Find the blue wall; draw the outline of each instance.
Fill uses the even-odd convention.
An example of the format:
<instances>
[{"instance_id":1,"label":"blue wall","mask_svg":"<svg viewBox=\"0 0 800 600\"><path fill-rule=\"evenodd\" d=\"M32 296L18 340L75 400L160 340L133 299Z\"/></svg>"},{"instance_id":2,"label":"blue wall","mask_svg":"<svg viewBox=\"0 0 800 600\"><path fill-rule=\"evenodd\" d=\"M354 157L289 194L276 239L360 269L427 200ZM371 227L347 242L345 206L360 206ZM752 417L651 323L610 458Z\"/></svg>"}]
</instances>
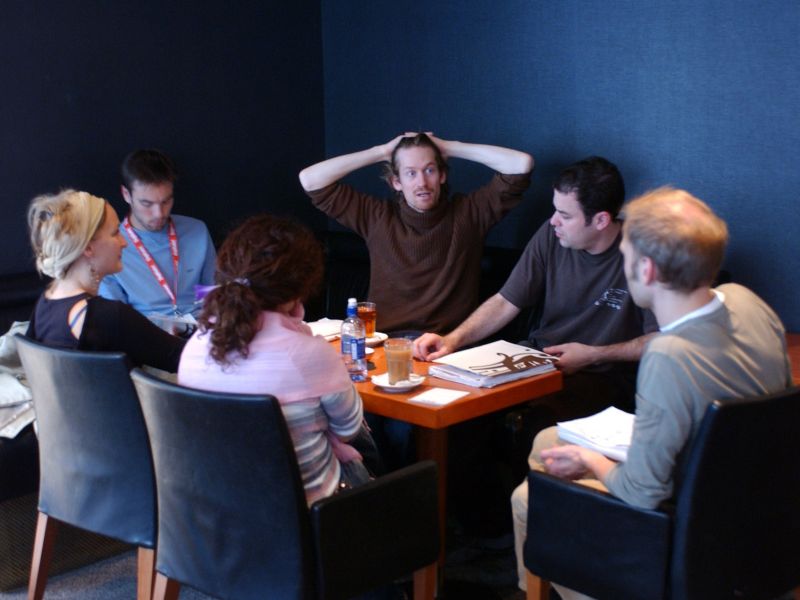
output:
<instances>
[{"instance_id":1,"label":"blue wall","mask_svg":"<svg viewBox=\"0 0 800 600\"><path fill-rule=\"evenodd\" d=\"M536 180L523 204L491 232L490 244L521 247L550 211L550 181L560 168L584 155L601 154L618 163L626 179L629 198L652 187L668 184L683 187L711 204L729 223L732 239L726 262L735 279L759 292L779 313L789 330L800 331L800 248L796 232L800 219L800 6L797 0L641 2L563 0L556 2L527 0L414 2L322 0L326 151L329 156L386 141L403 130L428 128L444 138L486 142L526 149L537 158ZM483 167L456 163L451 179L456 189L469 189L489 177ZM361 187L383 191L374 168L352 177Z\"/></svg>"},{"instance_id":2,"label":"blue wall","mask_svg":"<svg viewBox=\"0 0 800 600\"><path fill-rule=\"evenodd\" d=\"M122 212L127 212L119 194L119 166L124 156L135 147L159 147L174 157L182 174L176 190L176 212L190 214L206 220L218 242L233 221L259 211L291 213L321 227L324 221L304 197L295 176L311 157L323 153L323 120L321 22L319 0L273 3L241 0L233 5L205 0L188 3L167 3L155 0L52 2L41 0L7 0L0 7L0 191L0 241L0 275L34 270L25 225L25 210L32 196L70 186L106 197Z\"/></svg>"}]
</instances>

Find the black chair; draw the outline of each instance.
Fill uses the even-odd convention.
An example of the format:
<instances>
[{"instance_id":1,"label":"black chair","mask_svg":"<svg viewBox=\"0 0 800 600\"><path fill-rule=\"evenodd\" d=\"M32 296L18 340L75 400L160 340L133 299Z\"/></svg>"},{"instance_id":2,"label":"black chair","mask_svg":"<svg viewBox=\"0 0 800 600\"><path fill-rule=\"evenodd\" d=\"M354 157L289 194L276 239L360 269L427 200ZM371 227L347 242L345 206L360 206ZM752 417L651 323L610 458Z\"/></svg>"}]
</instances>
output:
<instances>
[{"instance_id":1,"label":"black chair","mask_svg":"<svg viewBox=\"0 0 800 600\"><path fill-rule=\"evenodd\" d=\"M38 517L29 585L29 598L42 599L59 523L64 523L139 546L137 599L150 598L152 593L156 523L154 476L148 439L138 399L129 375L130 366L123 353L86 352L53 348L18 335L17 340L19 354L31 388L38 425L40 470Z\"/></svg>"},{"instance_id":2,"label":"black chair","mask_svg":"<svg viewBox=\"0 0 800 600\"><path fill-rule=\"evenodd\" d=\"M415 592L432 599L435 582L435 562L439 551L436 466L431 462L420 463L323 500L308 508L292 442L280 406L274 397L203 392L164 382L136 369L132 374L149 432L157 481L159 533L154 598L176 598L181 582L213 596L241 600L252 598L349 598L414 572Z\"/></svg>"},{"instance_id":3,"label":"black chair","mask_svg":"<svg viewBox=\"0 0 800 600\"><path fill-rule=\"evenodd\" d=\"M679 477L674 504L655 510L635 508L606 493L537 472L529 474L530 503L524 561L528 571L528 598L545 593L536 578L555 582L600 599L660 599L703 600L728 598L773 599L800 585L800 445L797 440L800 421L800 387L746 401L715 402L708 408Z\"/></svg>"}]
</instances>

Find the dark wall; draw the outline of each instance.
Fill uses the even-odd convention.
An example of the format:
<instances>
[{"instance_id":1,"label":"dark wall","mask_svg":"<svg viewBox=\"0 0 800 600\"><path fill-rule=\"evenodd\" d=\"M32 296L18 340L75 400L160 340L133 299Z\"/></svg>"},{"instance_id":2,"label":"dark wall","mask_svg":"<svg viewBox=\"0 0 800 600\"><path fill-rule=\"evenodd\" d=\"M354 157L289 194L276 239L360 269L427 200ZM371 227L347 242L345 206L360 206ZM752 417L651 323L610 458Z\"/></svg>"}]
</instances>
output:
<instances>
[{"instance_id":1,"label":"dark wall","mask_svg":"<svg viewBox=\"0 0 800 600\"><path fill-rule=\"evenodd\" d=\"M318 227L325 223L304 199L296 177L298 170L323 151L323 114L320 9L318 0L299 0L289 3L242 1L231 3L204 1L175 3L146 0L134 2L60 2L8 0L0 8L0 140L3 149L0 161L0 241L0 275L33 269L24 222L27 204L33 196L71 186L106 197L123 213L125 205L119 194L119 164L126 153L137 147L159 147L174 157L182 174L176 190L176 211L205 219L218 242L234 220L262 210L293 214Z\"/></svg>"},{"instance_id":2,"label":"dark wall","mask_svg":"<svg viewBox=\"0 0 800 600\"><path fill-rule=\"evenodd\" d=\"M668 184L683 187L711 204L729 223L732 239L726 263L735 280L753 288L778 311L789 330L800 330L800 245L797 236L800 214L797 193L800 188L800 4L794 0L645 2L488 0L395 3L387 0L322 3L325 68L326 153L333 155L384 142L404 130L428 129L445 138L498 144L529 150L537 159L535 182L524 203L492 232L488 241L494 245L521 246L550 212L550 182L559 169L582 156L599 153L618 163L626 179L629 198L652 187ZM451 181L456 189L467 189L487 179L487 170L464 163L454 165ZM362 187L381 192L376 169L366 169L352 180Z\"/></svg>"}]
</instances>

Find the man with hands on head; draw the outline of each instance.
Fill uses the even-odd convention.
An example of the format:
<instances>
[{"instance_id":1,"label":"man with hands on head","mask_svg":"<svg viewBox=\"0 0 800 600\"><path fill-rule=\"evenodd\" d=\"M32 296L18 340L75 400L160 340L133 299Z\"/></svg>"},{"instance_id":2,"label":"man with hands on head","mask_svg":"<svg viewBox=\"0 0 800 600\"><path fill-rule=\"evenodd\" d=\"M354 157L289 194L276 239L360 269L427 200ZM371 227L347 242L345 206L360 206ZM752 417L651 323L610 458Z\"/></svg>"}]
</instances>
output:
<instances>
[{"instance_id":1,"label":"man with hands on head","mask_svg":"<svg viewBox=\"0 0 800 600\"><path fill-rule=\"evenodd\" d=\"M626 208L621 248L629 290L637 305L653 310L661 332L650 341L641 360L636 389L636 412L631 443L625 463L617 463L594 451L574 445L559 445L554 426L537 434L529 460L530 467L606 490L630 504L651 509L672 496L676 476L708 406L714 401L757 396L777 392L792 385L784 329L777 315L754 292L733 283L711 288L721 263L728 237L727 226L706 204L684 191L664 187L631 202ZM516 489L511 497L520 588L526 584L522 555L528 508L527 480ZM562 599L586 597L556 586Z\"/></svg>"},{"instance_id":2,"label":"man with hands on head","mask_svg":"<svg viewBox=\"0 0 800 600\"><path fill-rule=\"evenodd\" d=\"M564 390L550 406L555 412L552 419L588 414L611 404L632 410L636 365L651 331L657 329L652 315L636 307L628 292L619 248L622 224L618 217L625 195L623 179L617 167L604 158L590 157L565 168L553 184L553 215L534 235L502 289L487 300L453 331L446 335L426 333L414 342L415 357L425 360L433 360L480 340L498 331L527 307L535 307L540 317L530 332L526 344L559 356L559 368L568 375L564 381Z\"/></svg>"},{"instance_id":3,"label":"man with hands on head","mask_svg":"<svg viewBox=\"0 0 800 600\"><path fill-rule=\"evenodd\" d=\"M378 327L384 331L411 330L443 331L455 327L477 306L483 240L489 229L518 204L529 184L534 159L527 153L502 147L445 140L428 133L406 133L382 144L360 151L335 157L308 167L299 173L300 182L317 208L363 237L369 250L371 271L369 297L378 307ZM497 172L488 184L468 194L448 194L448 158L460 158L483 164ZM340 181L346 174L375 163L384 163L384 178L396 195L397 202L386 202L358 191Z\"/></svg>"}]
</instances>

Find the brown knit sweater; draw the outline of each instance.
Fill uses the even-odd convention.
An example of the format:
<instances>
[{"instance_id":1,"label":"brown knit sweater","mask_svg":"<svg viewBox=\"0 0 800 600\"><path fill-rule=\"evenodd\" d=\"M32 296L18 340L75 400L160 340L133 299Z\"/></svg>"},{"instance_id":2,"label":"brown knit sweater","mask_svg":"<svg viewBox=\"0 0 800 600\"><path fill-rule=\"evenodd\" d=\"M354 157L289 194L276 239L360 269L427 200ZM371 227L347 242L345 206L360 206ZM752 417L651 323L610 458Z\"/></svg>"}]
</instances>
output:
<instances>
[{"instance_id":1,"label":"brown knit sweater","mask_svg":"<svg viewBox=\"0 0 800 600\"><path fill-rule=\"evenodd\" d=\"M456 194L449 198L443 198L435 208L425 213L419 213L410 208L404 199L387 201L361 193L339 181L324 188L309 192L313 204L329 216L364 237L369 250L371 269L369 299L377 304L377 330L388 332L403 329L413 329L443 333L449 332L463 321L477 305L480 267L484 238L490 227L520 202L530 182L529 173L518 175L496 174L487 185L469 194Z\"/></svg>"}]
</instances>

